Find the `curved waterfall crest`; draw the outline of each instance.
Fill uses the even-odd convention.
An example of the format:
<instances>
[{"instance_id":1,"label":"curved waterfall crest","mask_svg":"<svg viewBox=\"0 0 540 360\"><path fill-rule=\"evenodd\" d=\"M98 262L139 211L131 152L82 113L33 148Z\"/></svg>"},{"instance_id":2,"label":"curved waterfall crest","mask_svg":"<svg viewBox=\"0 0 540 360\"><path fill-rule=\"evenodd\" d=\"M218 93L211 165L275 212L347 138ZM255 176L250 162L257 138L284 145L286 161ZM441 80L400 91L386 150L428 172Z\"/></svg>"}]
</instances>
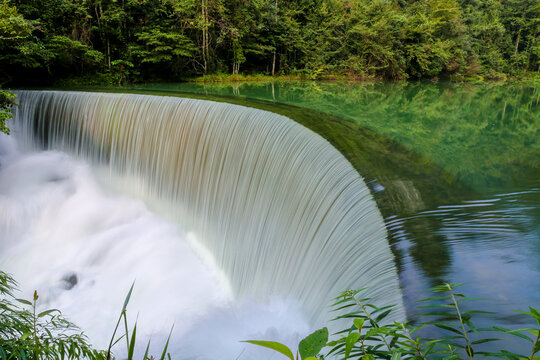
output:
<instances>
[{"instance_id":1,"label":"curved waterfall crest","mask_svg":"<svg viewBox=\"0 0 540 360\"><path fill-rule=\"evenodd\" d=\"M367 186L352 165L322 137L286 117L269 112L225 103L163 96L49 91L18 91L20 107L17 111L14 132L27 146L65 151L105 166L117 175L138 178L138 191L170 203L174 217L184 229L193 232L198 240L211 254L228 279L236 298L265 299L272 295L291 297L300 301L315 323L327 320L329 300L343 290L369 286L368 295L379 305L397 304L393 319L402 319L404 315L398 278L382 218Z\"/></svg>"}]
</instances>

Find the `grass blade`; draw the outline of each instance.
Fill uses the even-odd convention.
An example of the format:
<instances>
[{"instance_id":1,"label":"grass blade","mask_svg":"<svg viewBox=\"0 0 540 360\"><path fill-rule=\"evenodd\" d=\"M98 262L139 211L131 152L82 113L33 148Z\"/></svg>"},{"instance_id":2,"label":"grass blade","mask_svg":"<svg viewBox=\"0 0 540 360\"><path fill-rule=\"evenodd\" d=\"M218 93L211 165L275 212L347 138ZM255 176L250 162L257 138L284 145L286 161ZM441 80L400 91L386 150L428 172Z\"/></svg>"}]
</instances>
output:
<instances>
[{"instance_id":1,"label":"grass blade","mask_svg":"<svg viewBox=\"0 0 540 360\"><path fill-rule=\"evenodd\" d=\"M150 339L147 344L147 345L143 359L143 360L147 360L148 359L149 347L150 347L151 339Z\"/></svg>"},{"instance_id":2,"label":"grass blade","mask_svg":"<svg viewBox=\"0 0 540 360\"><path fill-rule=\"evenodd\" d=\"M168 337L162 354L160 358L160 360L164 360L167 352L167 347L168 349L170 339L172 334L173 328L174 330L174 324L171 328L170 332Z\"/></svg>"},{"instance_id":3,"label":"grass blade","mask_svg":"<svg viewBox=\"0 0 540 360\"><path fill-rule=\"evenodd\" d=\"M137 324L135 323L133 330L129 347L128 352L128 360L133 360L134 349L135 345L136 337Z\"/></svg>"},{"instance_id":4,"label":"grass blade","mask_svg":"<svg viewBox=\"0 0 540 360\"><path fill-rule=\"evenodd\" d=\"M130 300L135 283L135 281L134 281L131 286L129 291L125 299L122 310L124 312L126 311L128 304Z\"/></svg>"}]
</instances>

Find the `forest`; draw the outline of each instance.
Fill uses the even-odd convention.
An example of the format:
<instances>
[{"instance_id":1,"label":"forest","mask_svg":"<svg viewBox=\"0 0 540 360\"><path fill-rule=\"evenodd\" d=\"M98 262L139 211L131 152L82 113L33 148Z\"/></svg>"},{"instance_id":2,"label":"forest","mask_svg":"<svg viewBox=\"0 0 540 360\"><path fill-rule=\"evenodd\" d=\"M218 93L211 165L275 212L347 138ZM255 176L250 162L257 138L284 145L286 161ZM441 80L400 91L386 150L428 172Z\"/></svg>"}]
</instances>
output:
<instances>
[{"instance_id":1,"label":"forest","mask_svg":"<svg viewBox=\"0 0 540 360\"><path fill-rule=\"evenodd\" d=\"M301 79L329 79L333 78L363 80L392 79L502 79L526 76L540 72L540 2L535 0L161 0L0 0L0 84L35 85L66 84L117 84L146 81L179 81L204 75L223 74L290 76Z\"/></svg>"}]
</instances>

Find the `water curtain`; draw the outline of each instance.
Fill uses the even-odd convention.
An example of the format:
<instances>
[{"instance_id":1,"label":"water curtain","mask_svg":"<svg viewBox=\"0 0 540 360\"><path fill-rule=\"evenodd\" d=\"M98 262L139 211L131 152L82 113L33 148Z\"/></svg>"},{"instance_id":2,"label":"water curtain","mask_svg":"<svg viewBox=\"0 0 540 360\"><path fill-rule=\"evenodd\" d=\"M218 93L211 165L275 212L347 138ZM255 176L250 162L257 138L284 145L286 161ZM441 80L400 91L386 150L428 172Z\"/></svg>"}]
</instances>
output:
<instances>
[{"instance_id":1,"label":"water curtain","mask_svg":"<svg viewBox=\"0 0 540 360\"><path fill-rule=\"evenodd\" d=\"M325 321L331 316L328 311L330 299L346 289L369 287L368 294L379 305L396 304L394 319L402 318L404 314L397 274L380 213L364 181L346 159L322 137L286 117L269 112L226 103L171 97L141 95L46 91L20 91L16 134L28 147L61 150L106 167L115 175L137 179L136 192L170 204L169 214L185 229L196 234L197 241L211 254L228 279L235 297L262 300L275 295L299 300L314 323Z\"/></svg>"}]
</instances>

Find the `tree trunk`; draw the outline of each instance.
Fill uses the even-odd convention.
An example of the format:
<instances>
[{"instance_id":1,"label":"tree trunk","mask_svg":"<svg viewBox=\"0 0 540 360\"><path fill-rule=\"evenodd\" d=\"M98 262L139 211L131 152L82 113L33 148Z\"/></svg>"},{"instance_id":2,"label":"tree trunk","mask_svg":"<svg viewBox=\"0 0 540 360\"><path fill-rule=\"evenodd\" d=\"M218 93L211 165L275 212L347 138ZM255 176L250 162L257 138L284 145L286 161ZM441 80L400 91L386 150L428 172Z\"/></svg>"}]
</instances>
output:
<instances>
[{"instance_id":1,"label":"tree trunk","mask_svg":"<svg viewBox=\"0 0 540 360\"><path fill-rule=\"evenodd\" d=\"M520 40L521 28L520 28L518 32L518 33L515 46L514 56L516 56L518 51L518 48Z\"/></svg>"},{"instance_id":2,"label":"tree trunk","mask_svg":"<svg viewBox=\"0 0 540 360\"><path fill-rule=\"evenodd\" d=\"M275 74L276 55L276 47L274 50L272 64L272 71L271 75L274 76ZM275 20L276 25L277 27L278 19L278 0L275 0L275 4L276 10L275 15L276 15L274 20Z\"/></svg>"},{"instance_id":3,"label":"tree trunk","mask_svg":"<svg viewBox=\"0 0 540 360\"><path fill-rule=\"evenodd\" d=\"M101 2L97 3L96 2L95 8L96 18L97 16L98 28L100 29L101 35L102 44L107 47L107 62L109 70L111 68L110 49L110 45L108 36L106 35L102 26L101 18L103 17L103 10Z\"/></svg>"},{"instance_id":4,"label":"tree trunk","mask_svg":"<svg viewBox=\"0 0 540 360\"><path fill-rule=\"evenodd\" d=\"M276 50L274 50L272 65L272 70L271 75L273 76L275 75L275 71L276 55Z\"/></svg>"},{"instance_id":5,"label":"tree trunk","mask_svg":"<svg viewBox=\"0 0 540 360\"><path fill-rule=\"evenodd\" d=\"M207 34L207 18L208 20L207 11L207 4L205 0L201 0L201 14L203 19L202 38L202 48L203 64L203 68L205 75L207 71L207 51L208 47L207 40L208 39Z\"/></svg>"},{"instance_id":6,"label":"tree trunk","mask_svg":"<svg viewBox=\"0 0 540 360\"><path fill-rule=\"evenodd\" d=\"M207 70L207 64L209 60L209 34L208 29L209 25L208 6L208 0L206 0L205 17L205 41L206 61L207 62L205 65L205 73Z\"/></svg>"},{"instance_id":7,"label":"tree trunk","mask_svg":"<svg viewBox=\"0 0 540 360\"><path fill-rule=\"evenodd\" d=\"M110 44L108 36L107 39L107 58L109 71L111 68L111 61Z\"/></svg>"}]
</instances>

